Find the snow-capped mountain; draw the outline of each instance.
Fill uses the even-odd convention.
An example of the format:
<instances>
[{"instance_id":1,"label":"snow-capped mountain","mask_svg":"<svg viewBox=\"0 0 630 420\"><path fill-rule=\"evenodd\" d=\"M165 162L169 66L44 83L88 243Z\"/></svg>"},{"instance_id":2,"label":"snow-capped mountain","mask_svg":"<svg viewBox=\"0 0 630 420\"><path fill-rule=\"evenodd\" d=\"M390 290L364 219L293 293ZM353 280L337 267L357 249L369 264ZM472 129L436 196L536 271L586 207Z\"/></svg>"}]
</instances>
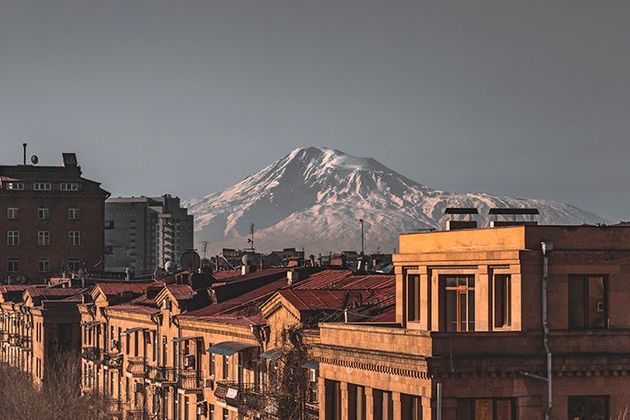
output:
<instances>
[{"instance_id":1,"label":"snow-capped mountain","mask_svg":"<svg viewBox=\"0 0 630 420\"><path fill-rule=\"evenodd\" d=\"M397 246L399 233L424 228L443 228L445 223L444 212L445 207L476 207L480 209L480 225L487 224L488 207L537 207L540 211L539 222L547 224L576 224L605 222L601 217L568 204L546 200L498 196L482 193L453 193L432 189L404 177L373 159L355 157L339 151L322 147L297 148L281 159L224 191L185 203L195 217L196 242L209 241L209 252L216 252L222 247L246 248L250 222L256 225L255 247L264 251L286 247L305 247L307 254L360 248L360 219L364 219L366 251L371 252L380 247L383 252L390 252Z\"/></svg>"}]
</instances>

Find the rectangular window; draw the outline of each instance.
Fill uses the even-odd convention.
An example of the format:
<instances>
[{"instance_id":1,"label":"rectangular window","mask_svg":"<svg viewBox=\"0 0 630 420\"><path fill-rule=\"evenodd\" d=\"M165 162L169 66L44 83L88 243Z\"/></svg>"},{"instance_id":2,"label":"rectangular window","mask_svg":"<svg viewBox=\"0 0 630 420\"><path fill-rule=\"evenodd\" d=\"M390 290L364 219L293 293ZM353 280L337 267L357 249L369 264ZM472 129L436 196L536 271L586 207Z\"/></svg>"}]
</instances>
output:
<instances>
[{"instance_id":1,"label":"rectangular window","mask_svg":"<svg viewBox=\"0 0 630 420\"><path fill-rule=\"evenodd\" d=\"M216 357L214 353L211 353L209 359L209 375L212 377L214 377L215 373L215 367Z\"/></svg>"},{"instance_id":2,"label":"rectangular window","mask_svg":"<svg viewBox=\"0 0 630 420\"><path fill-rule=\"evenodd\" d=\"M506 398L497 398L493 399L457 399L456 420L516 420L516 415L515 405L512 399Z\"/></svg>"},{"instance_id":3,"label":"rectangular window","mask_svg":"<svg viewBox=\"0 0 630 420\"><path fill-rule=\"evenodd\" d=\"M137 357L139 353L139 331L135 331L134 334L134 356L136 356Z\"/></svg>"},{"instance_id":4,"label":"rectangular window","mask_svg":"<svg viewBox=\"0 0 630 420\"><path fill-rule=\"evenodd\" d=\"M7 207L7 219L10 220L16 220L18 217L18 208L13 207L9 207L8 209Z\"/></svg>"},{"instance_id":5,"label":"rectangular window","mask_svg":"<svg viewBox=\"0 0 630 420\"><path fill-rule=\"evenodd\" d=\"M49 220L50 216L50 212L49 208L41 207L39 208L38 209L38 219L41 220Z\"/></svg>"},{"instance_id":6,"label":"rectangular window","mask_svg":"<svg viewBox=\"0 0 630 420\"><path fill-rule=\"evenodd\" d=\"M222 420L229 420L229 413L228 409L224 408L223 407L223 411Z\"/></svg>"},{"instance_id":7,"label":"rectangular window","mask_svg":"<svg viewBox=\"0 0 630 420\"><path fill-rule=\"evenodd\" d=\"M407 291L408 313L408 321L420 321L420 274L409 274L407 277Z\"/></svg>"},{"instance_id":8,"label":"rectangular window","mask_svg":"<svg viewBox=\"0 0 630 420\"><path fill-rule=\"evenodd\" d=\"M7 245L10 246L19 246L19 231L8 231L7 234Z\"/></svg>"},{"instance_id":9,"label":"rectangular window","mask_svg":"<svg viewBox=\"0 0 630 420\"><path fill-rule=\"evenodd\" d=\"M494 307L494 328L506 328L511 326L511 279L510 275L495 275L493 281Z\"/></svg>"},{"instance_id":10,"label":"rectangular window","mask_svg":"<svg viewBox=\"0 0 630 420\"><path fill-rule=\"evenodd\" d=\"M609 396L605 395L599 396L568 396L568 419L573 420L607 419L609 418Z\"/></svg>"},{"instance_id":11,"label":"rectangular window","mask_svg":"<svg viewBox=\"0 0 630 420\"><path fill-rule=\"evenodd\" d=\"M608 327L608 280L607 276L601 275L569 275L569 327L576 329L584 328L587 329L600 329Z\"/></svg>"},{"instance_id":12,"label":"rectangular window","mask_svg":"<svg viewBox=\"0 0 630 420\"><path fill-rule=\"evenodd\" d=\"M229 356L223 356L223 372L222 370L223 379L228 379L229 377Z\"/></svg>"},{"instance_id":13,"label":"rectangular window","mask_svg":"<svg viewBox=\"0 0 630 420\"><path fill-rule=\"evenodd\" d=\"M73 272L77 272L80 268L80 260L75 258L72 258L68 260L68 267L69 271Z\"/></svg>"},{"instance_id":14,"label":"rectangular window","mask_svg":"<svg viewBox=\"0 0 630 420\"><path fill-rule=\"evenodd\" d=\"M38 272L41 273L49 273L50 271L50 260L48 259L40 259L38 262Z\"/></svg>"},{"instance_id":15,"label":"rectangular window","mask_svg":"<svg viewBox=\"0 0 630 420\"><path fill-rule=\"evenodd\" d=\"M214 420L214 413L215 409L213 404L210 404L209 407L209 420Z\"/></svg>"},{"instance_id":16,"label":"rectangular window","mask_svg":"<svg viewBox=\"0 0 630 420\"><path fill-rule=\"evenodd\" d=\"M402 420L422 420L422 410L421 397L413 395L401 394L401 408Z\"/></svg>"},{"instance_id":17,"label":"rectangular window","mask_svg":"<svg viewBox=\"0 0 630 420\"><path fill-rule=\"evenodd\" d=\"M38 231L38 245L41 246L46 246L50 245L50 232L48 231Z\"/></svg>"},{"instance_id":18,"label":"rectangular window","mask_svg":"<svg viewBox=\"0 0 630 420\"><path fill-rule=\"evenodd\" d=\"M68 234L68 239L69 245L74 246L79 246L80 244L80 232L78 231L69 231Z\"/></svg>"},{"instance_id":19,"label":"rectangular window","mask_svg":"<svg viewBox=\"0 0 630 420\"><path fill-rule=\"evenodd\" d=\"M8 260L7 268L8 272L13 274L19 272L19 260L16 258L12 258Z\"/></svg>"},{"instance_id":20,"label":"rectangular window","mask_svg":"<svg viewBox=\"0 0 630 420\"><path fill-rule=\"evenodd\" d=\"M466 332L475 330L475 294L474 292L475 280L473 275L464 276L464 275L440 276L440 298L442 318L442 329L451 332Z\"/></svg>"},{"instance_id":21,"label":"rectangular window","mask_svg":"<svg viewBox=\"0 0 630 420\"><path fill-rule=\"evenodd\" d=\"M10 190L20 190L18 191L24 190L24 183L20 182L9 182L7 185L7 189Z\"/></svg>"},{"instance_id":22,"label":"rectangular window","mask_svg":"<svg viewBox=\"0 0 630 420\"><path fill-rule=\"evenodd\" d=\"M51 184L49 183L34 183L33 186L33 190L38 191L50 191L51 189Z\"/></svg>"},{"instance_id":23,"label":"rectangular window","mask_svg":"<svg viewBox=\"0 0 630 420\"><path fill-rule=\"evenodd\" d=\"M79 208L69 208L68 211L68 220L78 220L79 218Z\"/></svg>"},{"instance_id":24,"label":"rectangular window","mask_svg":"<svg viewBox=\"0 0 630 420\"><path fill-rule=\"evenodd\" d=\"M63 191L77 191L78 189L78 184L76 183L61 183L60 186L60 190Z\"/></svg>"}]
</instances>

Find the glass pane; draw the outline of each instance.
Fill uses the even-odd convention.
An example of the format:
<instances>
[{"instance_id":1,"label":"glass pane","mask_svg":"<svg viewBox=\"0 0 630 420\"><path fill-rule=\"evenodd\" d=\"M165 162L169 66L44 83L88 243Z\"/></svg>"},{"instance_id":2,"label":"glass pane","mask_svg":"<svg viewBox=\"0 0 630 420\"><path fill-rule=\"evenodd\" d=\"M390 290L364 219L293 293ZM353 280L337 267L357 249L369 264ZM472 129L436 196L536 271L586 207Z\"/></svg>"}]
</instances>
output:
<instances>
[{"instance_id":1,"label":"glass pane","mask_svg":"<svg viewBox=\"0 0 630 420\"><path fill-rule=\"evenodd\" d=\"M512 420L512 405L511 400L496 400L496 411L495 416L496 420Z\"/></svg>"},{"instance_id":2,"label":"glass pane","mask_svg":"<svg viewBox=\"0 0 630 420\"><path fill-rule=\"evenodd\" d=\"M585 309L586 289L586 278L583 276L569 276L569 326L572 328L584 328L586 325L586 313Z\"/></svg>"},{"instance_id":3,"label":"glass pane","mask_svg":"<svg viewBox=\"0 0 630 420\"><path fill-rule=\"evenodd\" d=\"M475 415L474 420L493 420L492 399L479 399L475 401Z\"/></svg>"},{"instance_id":4,"label":"glass pane","mask_svg":"<svg viewBox=\"0 0 630 420\"><path fill-rule=\"evenodd\" d=\"M457 287L458 283L458 279L455 277L447 277L446 280L446 287Z\"/></svg>"},{"instance_id":5,"label":"glass pane","mask_svg":"<svg viewBox=\"0 0 630 420\"><path fill-rule=\"evenodd\" d=\"M496 276L494 283L494 327L503 327L505 324L505 278L502 276Z\"/></svg>"},{"instance_id":6,"label":"glass pane","mask_svg":"<svg viewBox=\"0 0 630 420\"><path fill-rule=\"evenodd\" d=\"M457 331L457 291L446 291L446 327L447 331Z\"/></svg>"},{"instance_id":7,"label":"glass pane","mask_svg":"<svg viewBox=\"0 0 630 420\"><path fill-rule=\"evenodd\" d=\"M474 331L475 329L474 324L475 326L475 295L474 290L470 290L468 293L468 331Z\"/></svg>"},{"instance_id":8,"label":"glass pane","mask_svg":"<svg viewBox=\"0 0 630 420\"><path fill-rule=\"evenodd\" d=\"M466 295L465 293L461 293L460 295L459 293L459 302L460 306L459 311L459 326L458 331L467 331L466 320L466 312L467 314L466 305Z\"/></svg>"},{"instance_id":9,"label":"glass pane","mask_svg":"<svg viewBox=\"0 0 630 420\"><path fill-rule=\"evenodd\" d=\"M605 279L601 276L591 276L588 280L588 315L589 327L594 328L605 328L607 325L607 313L605 287Z\"/></svg>"},{"instance_id":10,"label":"glass pane","mask_svg":"<svg viewBox=\"0 0 630 420\"><path fill-rule=\"evenodd\" d=\"M475 420L474 414L473 410L474 400L464 399L458 399L457 406L456 420Z\"/></svg>"}]
</instances>

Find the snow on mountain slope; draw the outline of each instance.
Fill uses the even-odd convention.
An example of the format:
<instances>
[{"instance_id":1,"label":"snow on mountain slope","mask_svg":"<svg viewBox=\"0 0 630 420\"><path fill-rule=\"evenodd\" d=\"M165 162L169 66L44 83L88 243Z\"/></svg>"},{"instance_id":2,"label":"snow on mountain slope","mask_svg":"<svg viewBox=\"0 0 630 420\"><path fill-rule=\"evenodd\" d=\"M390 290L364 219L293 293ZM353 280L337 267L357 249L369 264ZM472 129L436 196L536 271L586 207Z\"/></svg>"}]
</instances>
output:
<instances>
[{"instance_id":1,"label":"snow on mountain slope","mask_svg":"<svg viewBox=\"0 0 630 420\"><path fill-rule=\"evenodd\" d=\"M484 193L452 193L432 189L412 181L370 158L355 157L333 149L310 147L296 149L278 161L224 191L184 203L195 217L196 242L208 241L211 253L223 247L246 247L250 222L256 225L256 248L267 251L285 247L304 247L307 253L335 251L360 248L360 227L358 219L365 219L366 251L374 251L379 246L383 252L391 252L397 245L399 233L424 228L443 228L445 207L476 207L480 209L482 226L489 222L483 217L491 207L537 207L540 211L539 223L548 224L576 224L605 222L602 218L570 205L553 201L492 195Z\"/></svg>"}]
</instances>

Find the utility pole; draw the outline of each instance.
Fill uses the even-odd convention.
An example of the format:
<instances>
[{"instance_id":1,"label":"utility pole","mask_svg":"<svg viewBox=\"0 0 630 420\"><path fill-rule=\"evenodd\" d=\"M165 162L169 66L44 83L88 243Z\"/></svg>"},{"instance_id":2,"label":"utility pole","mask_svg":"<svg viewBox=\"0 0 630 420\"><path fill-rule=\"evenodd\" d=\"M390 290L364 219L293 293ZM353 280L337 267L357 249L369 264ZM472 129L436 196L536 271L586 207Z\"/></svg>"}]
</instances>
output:
<instances>
[{"instance_id":1,"label":"utility pole","mask_svg":"<svg viewBox=\"0 0 630 420\"><path fill-rule=\"evenodd\" d=\"M361 255L364 255L364 221L363 219L359 219L359 221L361 225Z\"/></svg>"}]
</instances>

